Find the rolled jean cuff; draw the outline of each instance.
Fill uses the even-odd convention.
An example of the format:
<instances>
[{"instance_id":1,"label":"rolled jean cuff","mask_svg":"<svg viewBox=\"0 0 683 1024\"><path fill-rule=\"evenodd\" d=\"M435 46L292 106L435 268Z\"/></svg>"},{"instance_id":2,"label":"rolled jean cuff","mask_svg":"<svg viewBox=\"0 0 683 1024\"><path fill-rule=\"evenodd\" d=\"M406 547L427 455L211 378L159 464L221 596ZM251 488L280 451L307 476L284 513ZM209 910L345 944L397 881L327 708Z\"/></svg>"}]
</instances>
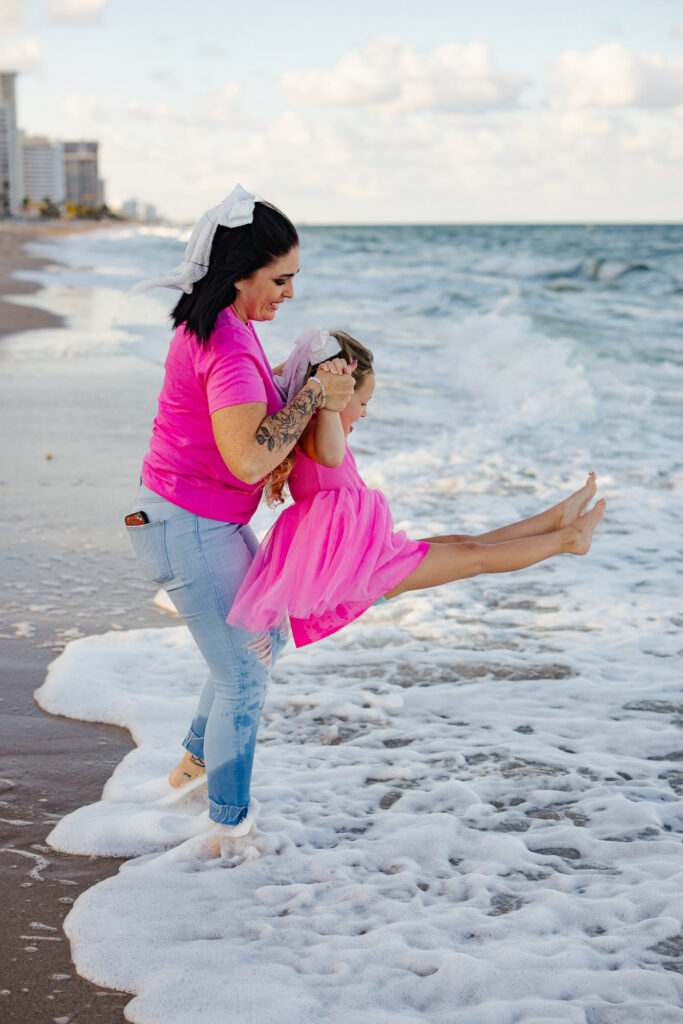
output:
<instances>
[{"instance_id":1,"label":"rolled jean cuff","mask_svg":"<svg viewBox=\"0 0 683 1024\"><path fill-rule=\"evenodd\" d=\"M203 760L204 758L204 737L198 735L191 727L181 745L191 754Z\"/></svg>"},{"instance_id":2,"label":"rolled jean cuff","mask_svg":"<svg viewBox=\"0 0 683 1024\"><path fill-rule=\"evenodd\" d=\"M248 810L248 805L240 807L228 805L221 805L210 799L209 800L209 816L211 820L219 824L230 825L237 825L246 817Z\"/></svg>"}]
</instances>

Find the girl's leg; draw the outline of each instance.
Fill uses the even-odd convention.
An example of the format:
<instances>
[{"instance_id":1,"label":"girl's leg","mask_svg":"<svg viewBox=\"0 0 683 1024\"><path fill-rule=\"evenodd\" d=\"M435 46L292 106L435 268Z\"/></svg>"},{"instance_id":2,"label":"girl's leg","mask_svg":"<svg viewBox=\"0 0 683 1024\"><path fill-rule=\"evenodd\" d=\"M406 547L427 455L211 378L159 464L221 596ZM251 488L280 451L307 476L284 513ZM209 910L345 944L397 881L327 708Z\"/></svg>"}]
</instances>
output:
<instances>
[{"instance_id":1,"label":"girl's leg","mask_svg":"<svg viewBox=\"0 0 683 1024\"><path fill-rule=\"evenodd\" d=\"M438 586L445 583L486 573L498 573L512 571L524 568L560 553L585 554L589 550L593 532L604 514L605 503L602 499L591 511L581 516L572 524L539 536L526 537L494 543L482 543L478 540L431 545L421 564L401 583L386 594L388 599L408 591Z\"/></svg>"},{"instance_id":2,"label":"girl's leg","mask_svg":"<svg viewBox=\"0 0 683 1024\"><path fill-rule=\"evenodd\" d=\"M440 544L456 543L471 540L484 544L498 543L521 538L538 536L555 531L574 522L580 515L589 501L594 497L597 489L595 474L591 472L584 487L554 506L535 516L477 536L455 535L425 538L429 543Z\"/></svg>"}]
</instances>

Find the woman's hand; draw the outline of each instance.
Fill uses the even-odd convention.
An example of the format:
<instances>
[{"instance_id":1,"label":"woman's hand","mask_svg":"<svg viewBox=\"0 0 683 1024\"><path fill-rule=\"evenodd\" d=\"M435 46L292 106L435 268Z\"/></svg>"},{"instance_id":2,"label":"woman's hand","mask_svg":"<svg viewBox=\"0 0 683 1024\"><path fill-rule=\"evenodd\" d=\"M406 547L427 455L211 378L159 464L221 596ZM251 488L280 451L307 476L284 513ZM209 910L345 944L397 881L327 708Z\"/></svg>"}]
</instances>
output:
<instances>
[{"instance_id":1,"label":"woman's hand","mask_svg":"<svg viewBox=\"0 0 683 1024\"><path fill-rule=\"evenodd\" d=\"M319 366L316 375L323 385L325 392L325 403L323 407L326 411L341 412L346 406L354 393L355 381L348 371L348 367L341 371L323 369L324 364ZM346 364L344 360L332 360L333 364L339 362Z\"/></svg>"}]
</instances>

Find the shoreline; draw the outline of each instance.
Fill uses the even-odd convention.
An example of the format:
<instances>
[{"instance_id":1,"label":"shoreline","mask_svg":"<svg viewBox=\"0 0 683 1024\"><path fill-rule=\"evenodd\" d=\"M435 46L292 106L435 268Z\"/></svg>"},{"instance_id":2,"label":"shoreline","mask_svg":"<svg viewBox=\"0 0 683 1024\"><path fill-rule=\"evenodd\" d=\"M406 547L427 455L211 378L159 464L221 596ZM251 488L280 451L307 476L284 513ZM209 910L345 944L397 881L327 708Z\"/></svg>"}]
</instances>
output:
<instances>
[{"instance_id":1,"label":"shoreline","mask_svg":"<svg viewBox=\"0 0 683 1024\"><path fill-rule=\"evenodd\" d=\"M99 799L105 781L134 744L127 730L48 715L35 704L32 693L44 681L49 663L71 637L120 629L177 624L151 605L149 589L136 581L127 542L119 523L123 486L107 487L107 470L93 470L84 457L82 424L71 410L83 406L97 446L99 431L115 433L106 415L100 415L95 395L84 401L82 375L58 360L19 360L0 346L0 426L14 441L3 453L0 487L4 506L1 527L6 535L0 562L5 598L0 607L0 672L3 682L0 706L0 898L5 908L5 936L0 977L0 1017L9 1024L59 1019L75 1024L124 1024L123 1008L132 997L91 984L76 974L62 925L75 897L118 871L122 860L58 854L44 840L56 822L70 811ZM102 228L103 224L0 222L0 336L41 329L67 329L65 319L46 310L12 302L10 296L29 296L42 290L39 284L13 279L15 270L41 270L51 261L25 253L25 244L44 237ZM107 453L115 479L134 477L128 447L116 439ZM129 434L139 434L150 412L143 406ZM103 368L89 367L94 387L107 379ZM82 597L83 583L93 584L91 597ZM73 488L86 484L82 501ZM97 585L103 577L108 580L103 593Z\"/></svg>"},{"instance_id":2,"label":"shoreline","mask_svg":"<svg viewBox=\"0 0 683 1024\"><path fill-rule=\"evenodd\" d=\"M33 256L26 252L26 244L48 237L56 237L99 229L117 222L53 221L0 220L0 337L28 330L35 330L61 327L65 325L64 318L49 311L29 304L6 301L6 297L33 295L43 290L39 283L19 279L14 276L15 271L39 271L51 265L48 258Z\"/></svg>"}]
</instances>

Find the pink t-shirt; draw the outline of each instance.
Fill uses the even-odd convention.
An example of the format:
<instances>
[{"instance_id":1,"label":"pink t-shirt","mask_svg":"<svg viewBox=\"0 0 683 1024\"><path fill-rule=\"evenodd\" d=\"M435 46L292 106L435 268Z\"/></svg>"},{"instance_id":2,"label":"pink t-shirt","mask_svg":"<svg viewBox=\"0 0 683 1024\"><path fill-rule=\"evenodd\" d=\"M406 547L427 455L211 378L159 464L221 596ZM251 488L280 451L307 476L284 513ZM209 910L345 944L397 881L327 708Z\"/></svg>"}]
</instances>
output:
<instances>
[{"instance_id":1,"label":"pink t-shirt","mask_svg":"<svg viewBox=\"0 0 683 1024\"><path fill-rule=\"evenodd\" d=\"M142 482L157 494L196 515L228 522L247 523L261 500L262 484L243 483L229 471L216 446L212 428L211 414L221 408L240 404L261 402L266 404L268 416L283 408L284 403L274 383L271 369L251 323L245 325L229 308L219 313L208 347L203 347L181 325L173 336L165 365L165 377L161 392L149 450L143 461Z\"/></svg>"}]
</instances>

